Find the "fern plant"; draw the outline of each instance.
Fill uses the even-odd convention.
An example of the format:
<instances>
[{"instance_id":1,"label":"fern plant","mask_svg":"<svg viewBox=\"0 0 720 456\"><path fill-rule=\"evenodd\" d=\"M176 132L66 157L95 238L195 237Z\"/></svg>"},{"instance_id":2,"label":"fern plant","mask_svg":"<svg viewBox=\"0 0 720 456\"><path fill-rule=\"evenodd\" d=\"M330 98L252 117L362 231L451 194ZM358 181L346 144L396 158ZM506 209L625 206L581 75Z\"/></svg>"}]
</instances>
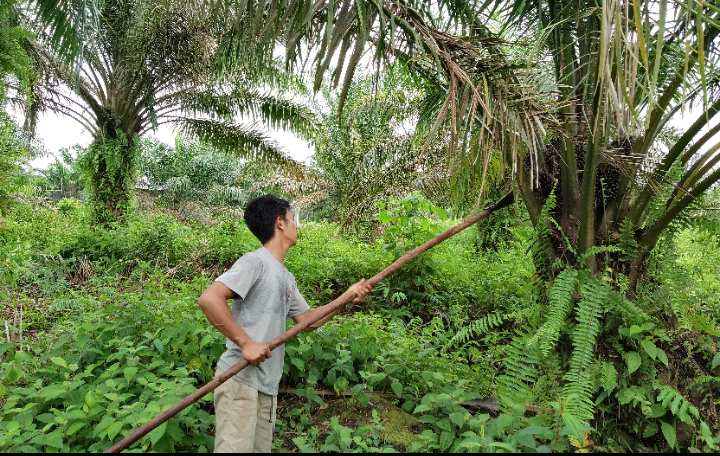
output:
<instances>
[{"instance_id":1,"label":"fern plant","mask_svg":"<svg viewBox=\"0 0 720 456\"><path fill-rule=\"evenodd\" d=\"M530 345L540 344L540 348L544 356L548 355L550 351L554 349L560 334L561 329L565 323L566 318L572 309L574 302L573 294L576 288L577 282L578 271L571 268L566 268L559 273L549 292L549 310L546 322L540 328L530 340Z\"/></svg>"},{"instance_id":2,"label":"fern plant","mask_svg":"<svg viewBox=\"0 0 720 456\"><path fill-rule=\"evenodd\" d=\"M541 210L537 223L535 225L536 238L532 246L532 256L534 264L536 268L537 275L542 278L548 278L551 276L550 263L550 258L547 253L552 251L551 234L552 213L556 206L555 185L552 190Z\"/></svg>"},{"instance_id":3,"label":"fern plant","mask_svg":"<svg viewBox=\"0 0 720 456\"><path fill-rule=\"evenodd\" d=\"M499 327L514 316L514 314L502 314L498 312L494 312L484 317L473 321L466 326L460 328L456 334L451 339L444 349L468 343L473 337L477 337L487 333L493 329Z\"/></svg>"},{"instance_id":4,"label":"fern plant","mask_svg":"<svg viewBox=\"0 0 720 456\"><path fill-rule=\"evenodd\" d=\"M505 347L505 357L503 361L505 368L505 373L496 378L498 395L505 409L510 411L517 405L523 405L531 401L533 394L531 385L537 381L539 374L537 367L541 360L540 350L533 346L528 347L528 342L532 336L533 327L524 327L520 330L516 330L516 336L509 345Z\"/></svg>"},{"instance_id":5,"label":"fern plant","mask_svg":"<svg viewBox=\"0 0 720 456\"><path fill-rule=\"evenodd\" d=\"M563 390L563 396L572 399L568 404L568 411L574 416L589 421L594 417L594 407L592 381L588 374L587 369L593 361L596 338L600 332L600 318L605 310L609 288L605 281L599 279L588 271L580 271L579 278L581 299L576 310L576 326L572 336L573 352L570 361L570 368L565 377L566 384Z\"/></svg>"}]
</instances>

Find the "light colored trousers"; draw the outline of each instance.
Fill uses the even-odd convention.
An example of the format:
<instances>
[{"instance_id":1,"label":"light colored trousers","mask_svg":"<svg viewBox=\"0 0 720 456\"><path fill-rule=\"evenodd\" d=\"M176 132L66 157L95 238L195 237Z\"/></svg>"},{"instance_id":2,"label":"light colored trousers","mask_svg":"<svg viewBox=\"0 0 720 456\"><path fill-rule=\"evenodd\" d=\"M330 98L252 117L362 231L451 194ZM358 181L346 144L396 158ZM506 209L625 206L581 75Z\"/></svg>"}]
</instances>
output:
<instances>
[{"instance_id":1,"label":"light colored trousers","mask_svg":"<svg viewBox=\"0 0 720 456\"><path fill-rule=\"evenodd\" d=\"M214 453L271 453L276 414L276 398L268 395L234 379L230 379L215 390L214 399L216 418L215 445ZM222 374L225 370L217 369L215 377Z\"/></svg>"}]
</instances>

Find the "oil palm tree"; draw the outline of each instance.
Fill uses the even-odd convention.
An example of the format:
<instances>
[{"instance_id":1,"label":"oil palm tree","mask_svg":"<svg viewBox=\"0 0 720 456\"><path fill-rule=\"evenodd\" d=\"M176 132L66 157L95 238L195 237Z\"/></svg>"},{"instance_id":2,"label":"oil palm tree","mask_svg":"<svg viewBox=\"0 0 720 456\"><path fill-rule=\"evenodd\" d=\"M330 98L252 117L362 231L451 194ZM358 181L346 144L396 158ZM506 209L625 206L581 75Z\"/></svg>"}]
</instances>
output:
<instances>
[{"instance_id":1,"label":"oil palm tree","mask_svg":"<svg viewBox=\"0 0 720 456\"><path fill-rule=\"evenodd\" d=\"M378 78L367 74L355 78L347 93L341 113L340 96L327 85L322 86L326 108L317 107L315 111L322 112L322 128L317 138L312 172L298 180L285 177L266 178L257 182L255 186L283 184L296 195L295 207L302 210L324 206L332 209L333 219L339 221L345 229L356 230L358 222L372 220L377 210L375 203L395 198L401 199L414 191L420 191L438 205L457 208L457 213L476 207L486 183L483 178L496 181L500 176L499 163L467 163L463 154L448 154L450 130L448 125L437 130L433 139L428 136L443 103L442 88L425 81L415 80L405 66L396 64L387 67L383 75Z\"/></svg>"},{"instance_id":2,"label":"oil palm tree","mask_svg":"<svg viewBox=\"0 0 720 456\"><path fill-rule=\"evenodd\" d=\"M27 46L37 71L33 102L28 111L27 124L32 131L38 111L49 110L71 117L93 135L94 141L83 159L94 196L96 215L103 220L117 219L126 213L134 187L138 163L136 138L164 124L171 124L188 136L196 138L218 149L245 159L256 159L266 167L297 173L302 167L290 159L280 146L268 137L263 124L287 130L308 139L312 137L316 121L312 111L285 95L303 90L303 86L270 61L250 79L238 71L225 72L220 79L213 71L223 25L211 14L199 14L187 4L138 0L107 0L93 2L67 3L64 7L77 6L76 15L92 19L65 23L64 34L82 42L82 61L69 60L65 53L69 48L54 45L53 38L42 33ZM239 123L238 117L249 118L259 123Z\"/></svg>"}]
</instances>

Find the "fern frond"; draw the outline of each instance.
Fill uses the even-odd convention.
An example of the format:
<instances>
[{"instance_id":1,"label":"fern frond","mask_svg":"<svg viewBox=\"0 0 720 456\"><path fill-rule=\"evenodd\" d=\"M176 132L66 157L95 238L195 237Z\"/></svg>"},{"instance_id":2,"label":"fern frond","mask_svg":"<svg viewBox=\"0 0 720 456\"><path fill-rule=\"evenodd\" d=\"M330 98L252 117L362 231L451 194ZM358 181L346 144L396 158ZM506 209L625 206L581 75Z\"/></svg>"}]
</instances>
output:
<instances>
[{"instance_id":1,"label":"fern frond","mask_svg":"<svg viewBox=\"0 0 720 456\"><path fill-rule=\"evenodd\" d=\"M545 357L555 346L559 337L560 331L568 314L570 313L574 300L572 295L575 290L577 278L577 270L570 268L565 268L556 278L549 293L549 312L547 320L534 335L529 342L530 345L540 344L541 351Z\"/></svg>"},{"instance_id":2,"label":"fern frond","mask_svg":"<svg viewBox=\"0 0 720 456\"><path fill-rule=\"evenodd\" d=\"M581 300L577 308L576 315L577 322L573 336L573 352L570 362L570 370L565 376L566 385L563 389L563 397L572 398L568 403L568 412L582 420L589 421L594 417L594 404L592 399L593 389L587 370L592 362L596 338L600 331L600 316L603 312L609 291L608 285L596 277L590 271L582 271L580 275L580 288Z\"/></svg>"},{"instance_id":3,"label":"fern frond","mask_svg":"<svg viewBox=\"0 0 720 456\"><path fill-rule=\"evenodd\" d=\"M618 375L617 371L612 363L604 362L603 361L601 369L600 385L605 391L610 392L616 389L618 385Z\"/></svg>"},{"instance_id":4,"label":"fern frond","mask_svg":"<svg viewBox=\"0 0 720 456\"><path fill-rule=\"evenodd\" d=\"M538 274L542 277L549 277L549 258L548 254L551 249L551 236L550 225L552 217L551 212L555 209L556 205L555 187L556 183L542 208L541 212L535 227L536 240L532 247L532 256Z\"/></svg>"},{"instance_id":5,"label":"fern frond","mask_svg":"<svg viewBox=\"0 0 720 456\"><path fill-rule=\"evenodd\" d=\"M532 385L536 382L539 375L538 371L535 367L540 361L540 353L537 347L528 347L528 342L532 334L525 326L522 330L516 330L517 335L510 344L505 347L504 352L506 356L503 362L506 372L496 378L497 390L502 403L509 411L516 405L521 405L529 402L532 397Z\"/></svg>"},{"instance_id":6,"label":"fern frond","mask_svg":"<svg viewBox=\"0 0 720 456\"><path fill-rule=\"evenodd\" d=\"M74 311L74 312L85 309L85 308L89 301L95 302L95 301L84 299L72 298L74 299L65 299L59 300L54 303L46 309L50 312L55 312Z\"/></svg>"},{"instance_id":7,"label":"fern frond","mask_svg":"<svg viewBox=\"0 0 720 456\"><path fill-rule=\"evenodd\" d=\"M593 246L585 253L578 258L578 262L581 264L585 263L588 257L596 255L600 253L608 252L612 253L613 252L620 252L623 250L619 247L614 245L606 245L604 246Z\"/></svg>"},{"instance_id":8,"label":"fern frond","mask_svg":"<svg viewBox=\"0 0 720 456\"><path fill-rule=\"evenodd\" d=\"M625 218L622 223L620 229L620 238L618 246L621 250L622 254L621 260L625 261L629 261L637 257L639 253L639 247L638 243L635 239L635 225L629 218Z\"/></svg>"},{"instance_id":9,"label":"fern frond","mask_svg":"<svg viewBox=\"0 0 720 456\"><path fill-rule=\"evenodd\" d=\"M513 313L504 315L497 313L492 313L480 319L473 321L466 326L460 328L456 334L449 342L446 348L459 345L466 343L472 338L488 333L492 329L501 326L505 321L516 315Z\"/></svg>"},{"instance_id":10,"label":"fern frond","mask_svg":"<svg viewBox=\"0 0 720 456\"><path fill-rule=\"evenodd\" d=\"M638 324L638 325L651 320L651 318L635 305L627 300L623 295L613 290L609 292L608 301L608 305L606 311L614 310L627 324Z\"/></svg>"},{"instance_id":11,"label":"fern frond","mask_svg":"<svg viewBox=\"0 0 720 456\"><path fill-rule=\"evenodd\" d=\"M655 385L654 387L659 393L656 400L662 404L664 408L668 408L674 416L678 417L682 421L692 426L695 425L688 413L698 419L700 419L699 411L681 394L671 386L663 385Z\"/></svg>"}]
</instances>

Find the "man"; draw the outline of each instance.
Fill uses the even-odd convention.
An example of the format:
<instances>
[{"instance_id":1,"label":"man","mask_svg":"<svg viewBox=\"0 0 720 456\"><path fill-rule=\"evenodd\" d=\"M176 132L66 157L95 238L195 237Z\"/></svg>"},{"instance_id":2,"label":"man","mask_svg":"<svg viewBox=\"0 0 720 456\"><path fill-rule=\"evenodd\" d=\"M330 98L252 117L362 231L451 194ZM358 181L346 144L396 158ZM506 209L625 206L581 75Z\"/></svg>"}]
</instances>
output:
<instances>
[{"instance_id":1,"label":"man","mask_svg":"<svg viewBox=\"0 0 720 456\"><path fill-rule=\"evenodd\" d=\"M293 275L285 268L283 261L290 247L297 243L297 229L288 201L266 194L250 202L246 207L245 218L247 226L263 245L260 249L242 256L229 270L216 279L199 298L199 305L212 325L227 337L227 349L218 362L217 376L244 358L251 364L216 390L214 398L216 417L215 452L270 452L275 422L276 404L279 383L283 372L284 346L280 346L272 354L267 344L286 330L286 318L292 318L297 324L314 320L323 307L311 310L299 292ZM371 290L364 279L350 288L356 296L352 303L361 302ZM310 326L306 331L313 331L332 319L337 311ZM232 310L227 305L228 299L233 299Z\"/></svg>"}]
</instances>

